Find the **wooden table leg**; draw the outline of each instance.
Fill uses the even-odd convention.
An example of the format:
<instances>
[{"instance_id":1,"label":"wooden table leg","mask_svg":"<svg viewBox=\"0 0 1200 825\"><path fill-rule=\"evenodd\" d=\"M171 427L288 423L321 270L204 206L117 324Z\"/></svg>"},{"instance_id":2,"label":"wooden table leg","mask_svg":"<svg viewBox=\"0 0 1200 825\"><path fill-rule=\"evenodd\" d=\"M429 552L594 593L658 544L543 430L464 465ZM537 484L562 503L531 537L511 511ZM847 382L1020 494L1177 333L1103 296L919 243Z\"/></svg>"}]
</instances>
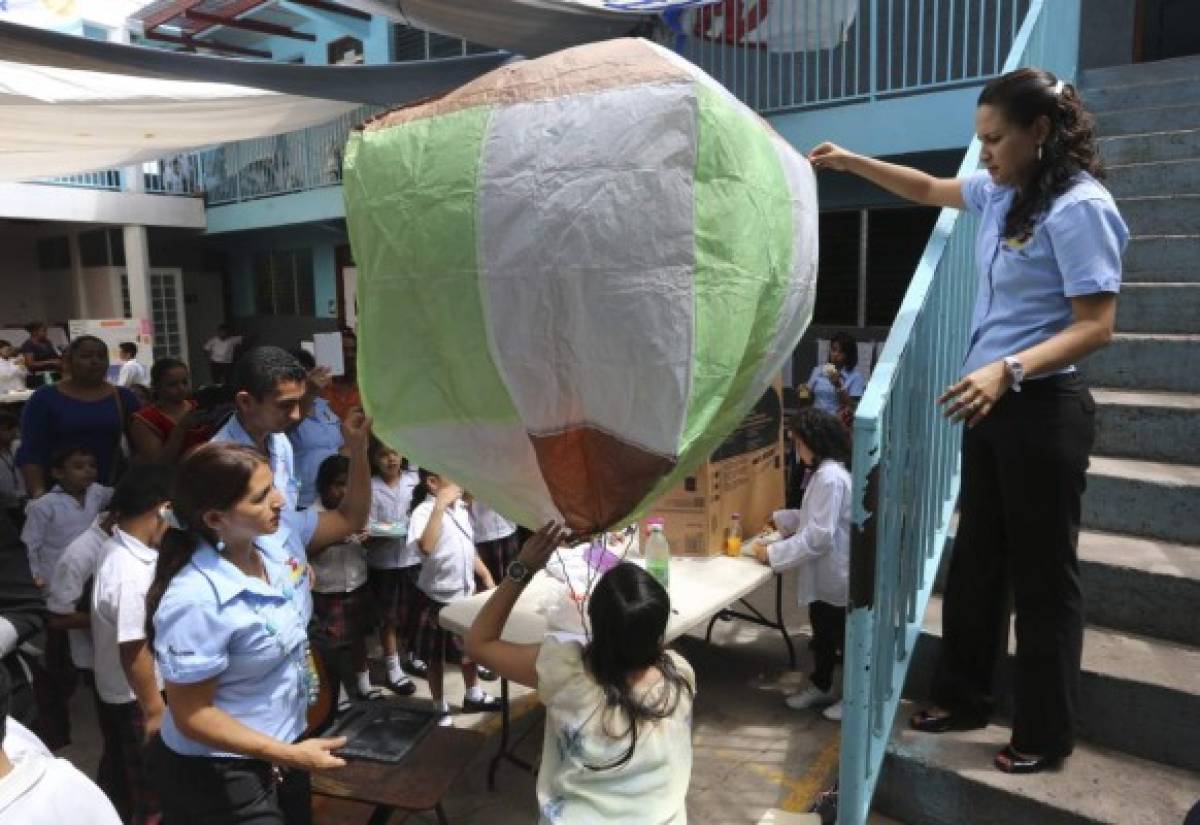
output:
<instances>
[{"instance_id":1,"label":"wooden table leg","mask_svg":"<svg viewBox=\"0 0 1200 825\"><path fill-rule=\"evenodd\" d=\"M449 825L449 821L446 815L443 807L441 803L436 806L435 811L439 825Z\"/></svg>"},{"instance_id":2,"label":"wooden table leg","mask_svg":"<svg viewBox=\"0 0 1200 825\"><path fill-rule=\"evenodd\" d=\"M379 805L375 809L368 821L368 825L385 825L391 818L394 809L389 806L383 805Z\"/></svg>"}]
</instances>

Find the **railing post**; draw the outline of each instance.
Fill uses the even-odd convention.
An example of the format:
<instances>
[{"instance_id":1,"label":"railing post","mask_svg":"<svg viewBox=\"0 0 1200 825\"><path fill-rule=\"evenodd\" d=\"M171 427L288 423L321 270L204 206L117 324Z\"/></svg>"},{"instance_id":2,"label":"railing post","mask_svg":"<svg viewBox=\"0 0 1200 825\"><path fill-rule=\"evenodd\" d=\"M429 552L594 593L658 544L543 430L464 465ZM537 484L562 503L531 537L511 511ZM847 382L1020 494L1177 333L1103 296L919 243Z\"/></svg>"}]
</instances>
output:
<instances>
[{"instance_id":1,"label":"railing post","mask_svg":"<svg viewBox=\"0 0 1200 825\"><path fill-rule=\"evenodd\" d=\"M872 0L871 7L869 57L870 72L869 87L869 100L875 101L878 88L878 22L879 0Z\"/></svg>"}]
</instances>

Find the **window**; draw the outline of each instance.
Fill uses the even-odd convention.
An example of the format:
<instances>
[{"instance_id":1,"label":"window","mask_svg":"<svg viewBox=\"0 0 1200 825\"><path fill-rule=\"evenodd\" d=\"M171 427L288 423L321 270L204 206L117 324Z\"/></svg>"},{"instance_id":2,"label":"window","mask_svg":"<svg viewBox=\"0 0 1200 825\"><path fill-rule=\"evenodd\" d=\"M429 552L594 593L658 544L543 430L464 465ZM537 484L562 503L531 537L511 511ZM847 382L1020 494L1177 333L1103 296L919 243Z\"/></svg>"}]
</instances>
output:
<instances>
[{"instance_id":1,"label":"window","mask_svg":"<svg viewBox=\"0 0 1200 825\"><path fill-rule=\"evenodd\" d=\"M297 250L274 250L256 253L253 258L253 270L255 282L256 312L261 315L282 315L315 316L315 300L311 249Z\"/></svg>"},{"instance_id":2,"label":"window","mask_svg":"<svg viewBox=\"0 0 1200 825\"><path fill-rule=\"evenodd\" d=\"M108 41L110 36L110 28L97 24L88 22L84 22L82 28L82 34L84 38L100 41Z\"/></svg>"},{"instance_id":3,"label":"window","mask_svg":"<svg viewBox=\"0 0 1200 825\"><path fill-rule=\"evenodd\" d=\"M490 53L496 49L449 36L426 31L413 27L395 23L392 30L392 62L418 61Z\"/></svg>"},{"instance_id":4,"label":"window","mask_svg":"<svg viewBox=\"0 0 1200 825\"><path fill-rule=\"evenodd\" d=\"M891 326L937 218L939 210L931 208L882 208L878 209L821 213L820 219L820 254L814 324L834 326ZM866 292L860 296L861 233L865 214L867 230L866 269Z\"/></svg>"},{"instance_id":5,"label":"window","mask_svg":"<svg viewBox=\"0 0 1200 825\"><path fill-rule=\"evenodd\" d=\"M106 228L81 233L78 237L81 260L81 265L85 267L108 266L119 266L124 265L123 233L119 228Z\"/></svg>"},{"instance_id":6,"label":"window","mask_svg":"<svg viewBox=\"0 0 1200 825\"><path fill-rule=\"evenodd\" d=\"M327 48L327 61L330 65L341 64L362 64L364 61L363 42L357 38L346 36L330 42Z\"/></svg>"}]
</instances>

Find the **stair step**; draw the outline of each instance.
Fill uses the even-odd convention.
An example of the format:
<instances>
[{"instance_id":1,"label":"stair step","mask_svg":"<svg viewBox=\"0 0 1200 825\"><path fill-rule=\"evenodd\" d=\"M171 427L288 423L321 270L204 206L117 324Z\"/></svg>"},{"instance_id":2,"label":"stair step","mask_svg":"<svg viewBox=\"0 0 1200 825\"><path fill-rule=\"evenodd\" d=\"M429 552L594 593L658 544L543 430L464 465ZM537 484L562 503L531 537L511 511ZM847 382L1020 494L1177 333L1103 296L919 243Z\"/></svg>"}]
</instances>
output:
<instances>
[{"instance_id":1,"label":"stair step","mask_svg":"<svg viewBox=\"0 0 1200 825\"><path fill-rule=\"evenodd\" d=\"M1086 104L1092 112L1105 112L1200 103L1200 85L1194 76L1145 83L1090 89L1082 96Z\"/></svg>"},{"instance_id":2,"label":"stair step","mask_svg":"<svg viewBox=\"0 0 1200 825\"><path fill-rule=\"evenodd\" d=\"M1079 554L1086 620L1091 624L1200 648L1200 623L1195 619L1200 613L1200 547L1131 536L1083 530L1080 537Z\"/></svg>"},{"instance_id":3,"label":"stair step","mask_svg":"<svg viewBox=\"0 0 1200 825\"><path fill-rule=\"evenodd\" d=\"M1124 279L1129 282L1166 282L1200 281L1200 234L1168 235L1159 233L1132 237L1124 255ZM1200 233L1200 228L1194 231Z\"/></svg>"},{"instance_id":4,"label":"stair step","mask_svg":"<svg viewBox=\"0 0 1200 825\"><path fill-rule=\"evenodd\" d=\"M1097 440L1093 451L1099 455L1130 458L1151 461L1200 465L1200 396L1178 393L1155 393L1124 390L1092 389L1092 394L1097 404Z\"/></svg>"},{"instance_id":5,"label":"stair step","mask_svg":"<svg viewBox=\"0 0 1200 825\"><path fill-rule=\"evenodd\" d=\"M1159 162L1142 162L1108 167L1108 177L1105 185L1114 197L1119 198L1153 195L1182 194L1200 194L1200 158Z\"/></svg>"},{"instance_id":6,"label":"stair step","mask_svg":"<svg viewBox=\"0 0 1200 825\"><path fill-rule=\"evenodd\" d=\"M1193 368L1200 351L1200 335L1117 333L1110 344L1083 361L1080 368L1090 385L1110 388L1188 393L1200 393L1200 370Z\"/></svg>"},{"instance_id":7,"label":"stair step","mask_svg":"<svg viewBox=\"0 0 1200 825\"><path fill-rule=\"evenodd\" d=\"M1173 79L1194 78L1200 76L1200 59L1195 56L1188 56L1162 60L1090 69L1080 72L1079 85L1081 89L1088 90L1160 82Z\"/></svg>"},{"instance_id":8,"label":"stair step","mask_svg":"<svg viewBox=\"0 0 1200 825\"><path fill-rule=\"evenodd\" d=\"M1200 106L1188 104L1123 110L1096 114L1098 134L1103 138L1116 136L1173 131L1200 128ZM1083 98L1087 101L1086 91Z\"/></svg>"},{"instance_id":9,"label":"stair step","mask_svg":"<svg viewBox=\"0 0 1200 825\"><path fill-rule=\"evenodd\" d=\"M1150 462L1093 455L1088 473L1087 490L1083 499L1083 523L1085 527L1110 532L1143 536L1185 544L1200 544L1200 520L1195 515L1196 505L1200 500L1200 467L1193 465Z\"/></svg>"},{"instance_id":10,"label":"stair step","mask_svg":"<svg viewBox=\"0 0 1200 825\"><path fill-rule=\"evenodd\" d=\"M1135 756L1191 770L1200 770L1200 750L1193 746L1200 738L1200 682L1194 675L1200 672L1200 649L1183 644L1089 625L1084 630L1079 696L1076 711L1079 738L1104 747L1112 747ZM927 700L942 638L942 598L931 595L909 671L904 697ZM996 674L997 720L1011 720L1016 641L1015 634L1010 626L1007 655L1003 657Z\"/></svg>"},{"instance_id":11,"label":"stair step","mask_svg":"<svg viewBox=\"0 0 1200 825\"><path fill-rule=\"evenodd\" d=\"M1132 283L1123 285L1118 302L1116 326L1119 331L1131 333L1200 333L1200 282L1180 283L1160 283Z\"/></svg>"},{"instance_id":12,"label":"stair step","mask_svg":"<svg viewBox=\"0 0 1200 825\"><path fill-rule=\"evenodd\" d=\"M874 802L875 809L904 822L925 825L1011 825L1016 822L1043 825L1094 825L1098 823L1162 825L1179 824L1200 795L1200 776L1081 742L1062 771L1022 776L1005 775L992 767L991 758L1011 737L1011 729L994 724L985 729L932 736L908 730L907 721L917 706L902 701L896 718ZM1123 710L1112 715L1129 718Z\"/></svg>"},{"instance_id":13,"label":"stair step","mask_svg":"<svg viewBox=\"0 0 1200 825\"><path fill-rule=\"evenodd\" d=\"M1179 544L1140 537L1089 530L1080 532L1078 551L1086 620L1090 624L1125 632L1200 647L1200 625L1194 618L1200 611L1200 546ZM955 539L952 535L947 541L934 584L934 594L944 594ZM1163 604L1171 605L1172 609L1164 611Z\"/></svg>"},{"instance_id":14,"label":"stair step","mask_svg":"<svg viewBox=\"0 0 1200 825\"><path fill-rule=\"evenodd\" d=\"M1183 160L1200 158L1200 128L1104 138L1098 141L1100 151L1105 163L1114 166L1128 164Z\"/></svg>"},{"instance_id":15,"label":"stair step","mask_svg":"<svg viewBox=\"0 0 1200 825\"><path fill-rule=\"evenodd\" d=\"M1117 199L1117 205L1132 235L1184 235L1194 233L1200 225L1200 194L1179 194L1163 196L1149 196Z\"/></svg>"}]
</instances>

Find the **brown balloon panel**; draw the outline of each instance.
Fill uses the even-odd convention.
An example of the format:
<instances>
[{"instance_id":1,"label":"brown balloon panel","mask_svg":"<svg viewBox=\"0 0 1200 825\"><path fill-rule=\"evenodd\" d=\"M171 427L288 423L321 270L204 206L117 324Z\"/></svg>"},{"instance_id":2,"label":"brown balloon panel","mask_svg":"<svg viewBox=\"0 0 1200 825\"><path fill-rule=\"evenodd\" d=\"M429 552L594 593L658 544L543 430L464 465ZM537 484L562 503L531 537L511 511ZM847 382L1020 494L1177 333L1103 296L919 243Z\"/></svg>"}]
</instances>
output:
<instances>
[{"instance_id":1,"label":"brown balloon panel","mask_svg":"<svg viewBox=\"0 0 1200 825\"><path fill-rule=\"evenodd\" d=\"M631 512L676 465L676 458L656 454L629 443L610 433L590 425L580 425L550 434L529 434L543 477L555 505L565 518L567 526L580 534L591 534L609 528Z\"/></svg>"}]
</instances>

